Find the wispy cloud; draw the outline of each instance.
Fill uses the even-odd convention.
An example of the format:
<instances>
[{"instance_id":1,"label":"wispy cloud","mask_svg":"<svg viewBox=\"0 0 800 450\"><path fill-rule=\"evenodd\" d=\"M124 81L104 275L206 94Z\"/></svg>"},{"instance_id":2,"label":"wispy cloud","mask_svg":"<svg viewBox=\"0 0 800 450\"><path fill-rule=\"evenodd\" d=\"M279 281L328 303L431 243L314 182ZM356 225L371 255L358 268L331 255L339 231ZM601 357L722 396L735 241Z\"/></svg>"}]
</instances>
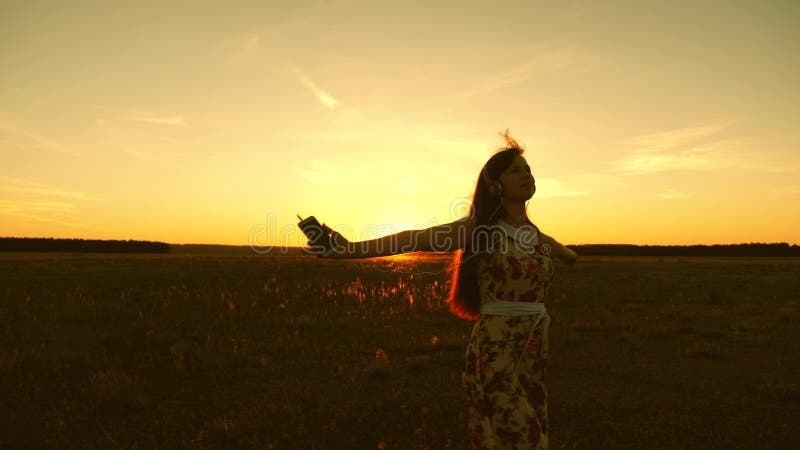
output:
<instances>
[{"instance_id":1,"label":"wispy cloud","mask_svg":"<svg viewBox=\"0 0 800 450\"><path fill-rule=\"evenodd\" d=\"M186 122L184 118L179 116L174 116L172 117L141 117L130 119L135 121L152 123L165 125L182 126L187 126Z\"/></svg>"},{"instance_id":2,"label":"wispy cloud","mask_svg":"<svg viewBox=\"0 0 800 450\"><path fill-rule=\"evenodd\" d=\"M4 147L12 146L16 147L23 151L30 150L41 150L49 152L67 155L75 155L77 153L53 139L31 130L11 120L0 117L0 138L4 142Z\"/></svg>"},{"instance_id":3,"label":"wispy cloud","mask_svg":"<svg viewBox=\"0 0 800 450\"><path fill-rule=\"evenodd\" d=\"M99 201L105 201L108 199L99 198L87 195L81 192L60 189L50 186L35 182L8 177L0 177L0 191L7 192L11 192L21 194L66 198L78 200Z\"/></svg>"},{"instance_id":4,"label":"wispy cloud","mask_svg":"<svg viewBox=\"0 0 800 450\"><path fill-rule=\"evenodd\" d=\"M584 190L574 189L567 186L566 187L564 182L560 180L552 178L546 178L536 177L536 188L535 198L543 198L566 197L585 195L589 194L591 192Z\"/></svg>"},{"instance_id":5,"label":"wispy cloud","mask_svg":"<svg viewBox=\"0 0 800 450\"><path fill-rule=\"evenodd\" d=\"M598 65L599 61L591 58L584 52L574 47L567 46L545 50L530 58L523 63L510 69L493 74L474 86L458 93L453 97L463 100L486 94L517 84L527 81L539 74L550 72L554 72L570 70L583 71L588 67Z\"/></svg>"},{"instance_id":6,"label":"wispy cloud","mask_svg":"<svg viewBox=\"0 0 800 450\"><path fill-rule=\"evenodd\" d=\"M50 213L72 213L77 211L73 203L59 201L37 200L14 200L0 199L0 212L5 213L39 212Z\"/></svg>"},{"instance_id":7,"label":"wispy cloud","mask_svg":"<svg viewBox=\"0 0 800 450\"><path fill-rule=\"evenodd\" d=\"M152 161L164 158L163 149L168 148L170 153L174 153L179 147L191 144L182 136L187 136L183 129L189 130L187 120L182 115L164 115L142 110L95 106L95 110L110 113L100 117L95 117L95 124L103 141L119 151L138 159ZM170 144L166 148L163 143ZM147 126L153 124L158 126Z\"/></svg>"},{"instance_id":8,"label":"wispy cloud","mask_svg":"<svg viewBox=\"0 0 800 450\"><path fill-rule=\"evenodd\" d=\"M104 141L115 149L137 159L144 160L153 160L158 159L158 153L145 151L141 148L148 148L150 145L145 145L135 131L119 126L113 122L105 119L96 119L95 123Z\"/></svg>"},{"instance_id":9,"label":"wispy cloud","mask_svg":"<svg viewBox=\"0 0 800 450\"><path fill-rule=\"evenodd\" d=\"M19 217L45 223L54 224L61 226L79 228L89 230L98 231L99 229L83 223L62 220L54 218L23 212L14 211L8 212L5 211L1 200L0 202L0 214Z\"/></svg>"},{"instance_id":10,"label":"wispy cloud","mask_svg":"<svg viewBox=\"0 0 800 450\"><path fill-rule=\"evenodd\" d=\"M659 196L661 198L670 200L691 198L691 195L677 190L672 188L668 188L662 192Z\"/></svg>"},{"instance_id":11,"label":"wispy cloud","mask_svg":"<svg viewBox=\"0 0 800 450\"><path fill-rule=\"evenodd\" d=\"M116 120L125 120L139 122L151 123L161 125L167 125L171 126L184 127L188 126L186 119L182 116L178 114L165 114L136 109L122 108L117 108L97 105L94 109L100 111L112 112L118 116L110 118L106 117L98 119L107 121Z\"/></svg>"},{"instance_id":12,"label":"wispy cloud","mask_svg":"<svg viewBox=\"0 0 800 450\"><path fill-rule=\"evenodd\" d=\"M308 88L315 97L326 107L332 110L335 109L342 104L330 94L324 90L317 86L317 84L310 79L305 73L296 67L290 65L289 68L298 78L301 83Z\"/></svg>"},{"instance_id":13,"label":"wispy cloud","mask_svg":"<svg viewBox=\"0 0 800 450\"><path fill-rule=\"evenodd\" d=\"M428 97L424 101L431 106L405 113L402 118L397 116L395 120L415 123L431 121L431 118L446 116L481 97L488 96L503 89L512 89L521 84L531 81L540 75L556 73L563 74L571 74L591 72L608 66L612 63L608 58L593 54L576 46L567 44L558 46L551 43L548 48L540 49L538 53L513 67L487 74L475 81L471 86L452 89L442 89L439 95ZM530 95L532 91L527 90L525 95ZM426 75L429 79L434 73Z\"/></svg>"},{"instance_id":14,"label":"wispy cloud","mask_svg":"<svg viewBox=\"0 0 800 450\"><path fill-rule=\"evenodd\" d=\"M620 170L632 174L645 174L670 170L706 170L719 168L721 166L716 165L713 160L703 155L705 149L685 149L679 150L669 153L660 153L656 154L644 152L613 162L614 166Z\"/></svg>"},{"instance_id":15,"label":"wispy cloud","mask_svg":"<svg viewBox=\"0 0 800 450\"><path fill-rule=\"evenodd\" d=\"M611 162L612 167L616 170L631 175L638 175L673 170L686 170L701 171L736 168L744 170L779 173L796 172L800 167L797 150L800 146L800 139L796 135L772 136L768 138L744 137L735 135L728 127L733 124L735 120L726 120L718 123L700 126L683 128L629 138L619 141L617 145L630 151L627 156Z\"/></svg>"},{"instance_id":16,"label":"wispy cloud","mask_svg":"<svg viewBox=\"0 0 800 450\"><path fill-rule=\"evenodd\" d=\"M5 197L0 199L0 215L14 216L46 223L50 223L58 225L88 229L96 229L82 223L61 219L65 215L73 215L79 212L79 208L75 203L89 201L104 201L105 199L95 197L76 191L62 189L36 182L9 177L0 177L0 193Z\"/></svg>"},{"instance_id":17,"label":"wispy cloud","mask_svg":"<svg viewBox=\"0 0 800 450\"><path fill-rule=\"evenodd\" d=\"M618 145L631 150L629 155L612 162L612 166L617 170L630 174L643 174L671 170L708 170L721 168L729 165L721 160L718 153L720 148L736 141L728 138L721 138L720 133L732 122L727 121L716 124L684 128L632 137L618 142Z\"/></svg>"},{"instance_id":18,"label":"wispy cloud","mask_svg":"<svg viewBox=\"0 0 800 450\"><path fill-rule=\"evenodd\" d=\"M717 134L730 124L728 121L724 123L702 126L684 128L638 136L630 138L620 141L620 144L638 148L642 151L654 152L671 149L702 138Z\"/></svg>"}]
</instances>

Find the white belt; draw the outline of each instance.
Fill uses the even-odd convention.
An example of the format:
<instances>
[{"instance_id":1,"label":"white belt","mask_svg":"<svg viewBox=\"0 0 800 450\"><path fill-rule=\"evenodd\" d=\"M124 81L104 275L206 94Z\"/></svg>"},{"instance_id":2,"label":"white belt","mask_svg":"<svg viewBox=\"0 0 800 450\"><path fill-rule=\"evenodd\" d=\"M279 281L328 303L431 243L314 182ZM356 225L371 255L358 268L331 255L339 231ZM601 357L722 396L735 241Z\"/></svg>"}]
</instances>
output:
<instances>
[{"instance_id":1,"label":"white belt","mask_svg":"<svg viewBox=\"0 0 800 450\"><path fill-rule=\"evenodd\" d=\"M537 314L547 315L547 312L544 303L538 302L521 302L499 301L493 301L481 305L480 314L489 315L514 316Z\"/></svg>"},{"instance_id":2,"label":"white belt","mask_svg":"<svg viewBox=\"0 0 800 450\"><path fill-rule=\"evenodd\" d=\"M544 303L538 302L523 302L493 301L481 305L480 311L480 315L510 316L517 316L538 314L539 316L533 324L524 348L528 347L534 331L540 323L543 323L543 337L542 346L547 346L548 330L550 321L550 317L547 313ZM523 355L520 356L514 365L514 372L515 372Z\"/></svg>"}]
</instances>

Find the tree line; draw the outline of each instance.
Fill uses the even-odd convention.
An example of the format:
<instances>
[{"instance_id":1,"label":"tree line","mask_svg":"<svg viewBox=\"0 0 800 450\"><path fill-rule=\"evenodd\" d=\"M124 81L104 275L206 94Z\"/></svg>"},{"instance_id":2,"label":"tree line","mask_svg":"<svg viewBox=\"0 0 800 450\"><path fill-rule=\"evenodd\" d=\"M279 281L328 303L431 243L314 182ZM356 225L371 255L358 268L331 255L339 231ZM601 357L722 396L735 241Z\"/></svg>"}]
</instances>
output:
<instances>
[{"instance_id":1,"label":"tree line","mask_svg":"<svg viewBox=\"0 0 800 450\"><path fill-rule=\"evenodd\" d=\"M168 253L172 250L170 244L161 242L129 240L101 240L79 239L45 238L27 238L1 237L0 242L0 251L21 252L69 252L82 253L86 252L109 253Z\"/></svg>"},{"instance_id":2,"label":"tree line","mask_svg":"<svg viewBox=\"0 0 800 450\"><path fill-rule=\"evenodd\" d=\"M747 243L745 244L724 244L677 246L621 244L596 244L566 245L580 255L590 256L760 256L781 257L800 256L800 246L786 243ZM0 251L19 252L68 252L131 253L169 253L173 250L170 244L161 242L129 240L97 240L81 239L0 237ZM184 252L183 247L192 248L196 251L206 252L210 247L214 247L216 253L225 253L234 250L241 253L253 253L251 248L243 246L212 246L204 245L184 246L178 245L180 252ZM299 247L289 254L301 254Z\"/></svg>"},{"instance_id":3,"label":"tree line","mask_svg":"<svg viewBox=\"0 0 800 450\"><path fill-rule=\"evenodd\" d=\"M800 256L800 246L786 243L748 243L744 244L725 244L703 245L673 246L650 245L614 244L600 244L566 245L579 255L610 256L770 256L774 257L793 256Z\"/></svg>"}]
</instances>

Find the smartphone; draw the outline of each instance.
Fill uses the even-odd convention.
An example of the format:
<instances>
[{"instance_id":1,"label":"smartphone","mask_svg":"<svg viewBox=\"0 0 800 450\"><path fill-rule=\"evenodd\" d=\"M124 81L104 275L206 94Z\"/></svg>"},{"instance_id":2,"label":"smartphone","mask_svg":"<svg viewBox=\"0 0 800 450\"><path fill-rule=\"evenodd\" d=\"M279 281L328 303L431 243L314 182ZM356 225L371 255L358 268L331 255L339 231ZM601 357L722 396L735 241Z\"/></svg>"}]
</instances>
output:
<instances>
[{"instance_id":1,"label":"smartphone","mask_svg":"<svg viewBox=\"0 0 800 450\"><path fill-rule=\"evenodd\" d=\"M326 257L330 255L334 252L332 237L327 233L319 222L314 216L310 216L304 219L298 214L297 216L300 221L298 225L303 232L307 237L312 247L306 252L323 257Z\"/></svg>"}]
</instances>

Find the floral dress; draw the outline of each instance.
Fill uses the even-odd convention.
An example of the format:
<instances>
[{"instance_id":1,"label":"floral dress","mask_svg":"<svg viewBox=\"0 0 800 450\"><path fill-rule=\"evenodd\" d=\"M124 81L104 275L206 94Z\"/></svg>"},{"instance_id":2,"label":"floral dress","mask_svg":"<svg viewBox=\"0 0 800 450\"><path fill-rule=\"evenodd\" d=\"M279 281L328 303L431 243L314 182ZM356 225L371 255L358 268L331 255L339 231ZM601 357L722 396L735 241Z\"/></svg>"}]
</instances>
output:
<instances>
[{"instance_id":1,"label":"floral dress","mask_svg":"<svg viewBox=\"0 0 800 450\"><path fill-rule=\"evenodd\" d=\"M468 436L474 449L548 449L548 430L546 368L548 355L547 336L547 322L540 320L539 314L508 316L482 314L473 329L466 355L466 366L461 380L469 403ZM541 245L521 246L509 235L507 245L480 256L477 262L481 304L496 301L527 302L541 302L546 298L554 272L553 262ZM513 229L509 224L500 223L507 229Z\"/></svg>"}]
</instances>

